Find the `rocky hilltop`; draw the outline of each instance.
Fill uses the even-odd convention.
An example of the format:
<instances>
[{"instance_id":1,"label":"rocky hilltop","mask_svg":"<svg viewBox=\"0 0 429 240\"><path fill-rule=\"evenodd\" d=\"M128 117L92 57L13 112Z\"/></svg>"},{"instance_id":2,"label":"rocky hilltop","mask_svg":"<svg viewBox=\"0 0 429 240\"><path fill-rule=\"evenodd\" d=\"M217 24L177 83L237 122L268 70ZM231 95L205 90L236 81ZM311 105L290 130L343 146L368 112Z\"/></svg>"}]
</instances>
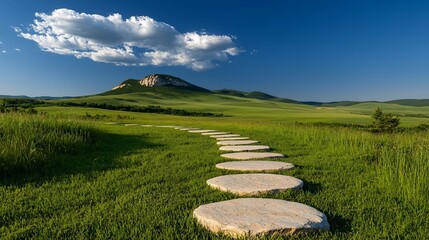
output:
<instances>
[{"instance_id":1,"label":"rocky hilltop","mask_svg":"<svg viewBox=\"0 0 429 240\"><path fill-rule=\"evenodd\" d=\"M163 74L152 74L147 76L140 80L137 80L137 83L142 86L149 87L166 86L187 87L192 87L193 85L177 77L172 76ZM126 87L132 85L129 83L125 83L125 82L111 89L114 90Z\"/></svg>"},{"instance_id":2,"label":"rocky hilltop","mask_svg":"<svg viewBox=\"0 0 429 240\"><path fill-rule=\"evenodd\" d=\"M174 76L163 74L151 74L139 80L137 79L129 79L124 81L120 84L114 87L109 91L102 94L120 94L125 93L155 91L155 92L162 91L176 91L174 90L186 91L211 92L208 90L192 84L186 81Z\"/></svg>"}]
</instances>

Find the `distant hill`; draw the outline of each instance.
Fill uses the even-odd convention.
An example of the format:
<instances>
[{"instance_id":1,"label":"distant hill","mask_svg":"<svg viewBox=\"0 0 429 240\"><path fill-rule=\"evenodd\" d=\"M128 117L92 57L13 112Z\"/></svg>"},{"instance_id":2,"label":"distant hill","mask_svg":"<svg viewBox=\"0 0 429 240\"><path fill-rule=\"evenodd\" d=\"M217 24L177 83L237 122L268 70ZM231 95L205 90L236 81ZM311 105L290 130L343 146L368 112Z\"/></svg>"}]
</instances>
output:
<instances>
[{"instance_id":1,"label":"distant hill","mask_svg":"<svg viewBox=\"0 0 429 240\"><path fill-rule=\"evenodd\" d=\"M248 92L244 92L235 90L227 89L224 89L220 90L215 90L212 92L225 95L235 96L240 97L257 99L264 100L276 101L280 102L291 103L301 103L299 102L291 99L283 98L276 97L262 92L256 91Z\"/></svg>"},{"instance_id":2,"label":"distant hill","mask_svg":"<svg viewBox=\"0 0 429 240\"><path fill-rule=\"evenodd\" d=\"M30 99L47 100L54 100L61 99L74 98L70 96L57 97L45 96L31 97L24 95L0 95L0 99L3 98L8 98L25 99Z\"/></svg>"},{"instance_id":3,"label":"distant hill","mask_svg":"<svg viewBox=\"0 0 429 240\"><path fill-rule=\"evenodd\" d=\"M192 84L182 79L170 75L162 74L152 74L147 76L140 80L134 79L129 79L114 87L111 90L99 95L115 95L128 93L143 92L155 92L153 91L164 92L168 89L171 91L177 90L186 91L190 91L205 92L209 93L211 91Z\"/></svg>"},{"instance_id":4,"label":"distant hill","mask_svg":"<svg viewBox=\"0 0 429 240\"><path fill-rule=\"evenodd\" d=\"M429 99L401 99L397 100L388 101L385 103L392 103L401 105L406 106L413 106L418 107L429 106Z\"/></svg>"}]
</instances>

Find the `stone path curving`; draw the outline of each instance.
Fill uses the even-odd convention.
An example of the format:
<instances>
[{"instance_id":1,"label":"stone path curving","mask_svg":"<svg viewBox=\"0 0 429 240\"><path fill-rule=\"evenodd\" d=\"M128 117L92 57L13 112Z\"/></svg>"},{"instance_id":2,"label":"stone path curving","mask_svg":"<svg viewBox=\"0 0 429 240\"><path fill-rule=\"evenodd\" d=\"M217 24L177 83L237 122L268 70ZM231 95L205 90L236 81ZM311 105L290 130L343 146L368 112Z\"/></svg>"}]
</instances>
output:
<instances>
[{"instance_id":1,"label":"stone path curving","mask_svg":"<svg viewBox=\"0 0 429 240\"><path fill-rule=\"evenodd\" d=\"M194 210L193 215L201 225L215 233L221 233L240 238L256 238L267 235L290 235L298 233L331 229L326 216L315 208L299 203L276 199L258 198L240 198L236 199L203 205ZM243 160L219 163L215 166L220 169L240 171L262 172L284 170L294 168L294 164L278 161L257 160L263 158L283 158L284 154L268 152L253 152L251 151L269 150L270 146L250 145L259 142L246 137L242 137L238 134L189 127L175 126L155 126L158 127L171 128L192 133L200 133L217 140L217 145L221 145L220 151L239 151L232 153L221 154L222 157ZM302 188L304 184L302 180L289 176L278 174L253 173L237 174L220 176L207 180L207 184L216 189L233 193L237 195L257 195L263 193L273 193L290 189Z\"/></svg>"},{"instance_id":2,"label":"stone path curving","mask_svg":"<svg viewBox=\"0 0 429 240\"><path fill-rule=\"evenodd\" d=\"M255 195L265 193L269 193L285 191L289 189L298 189L303 187L303 182L300 180L294 177L276 174L252 173L250 174L242 174L226 175L213 178L208 180L207 184L212 187L219 190L233 193L234 194L242 196L245 195Z\"/></svg>"},{"instance_id":3,"label":"stone path curving","mask_svg":"<svg viewBox=\"0 0 429 240\"><path fill-rule=\"evenodd\" d=\"M234 237L241 238L246 237L251 238L274 234L277 235L290 235L302 232L303 233L321 230L329 230L330 226L325 215L316 209L306 205L298 203L275 199L253 198L242 198L203 205L194 210L193 215L201 225L216 233L223 233Z\"/></svg>"},{"instance_id":4,"label":"stone path curving","mask_svg":"<svg viewBox=\"0 0 429 240\"><path fill-rule=\"evenodd\" d=\"M265 172L271 171L286 170L294 168L294 165L290 163L274 161L259 161L255 160L257 161L233 161L220 163L216 165L217 168L222 169L240 171Z\"/></svg>"},{"instance_id":5,"label":"stone path curving","mask_svg":"<svg viewBox=\"0 0 429 240\"><path fill-rule=\"evenodd\" d=\"M245 151L249 151L266 150L270 150L270 148L269 146L259 145L240 145L236 146L221 146L219 149L219 150L224 151L231 151L236 152Z\"/></svg>"}]
</instances>

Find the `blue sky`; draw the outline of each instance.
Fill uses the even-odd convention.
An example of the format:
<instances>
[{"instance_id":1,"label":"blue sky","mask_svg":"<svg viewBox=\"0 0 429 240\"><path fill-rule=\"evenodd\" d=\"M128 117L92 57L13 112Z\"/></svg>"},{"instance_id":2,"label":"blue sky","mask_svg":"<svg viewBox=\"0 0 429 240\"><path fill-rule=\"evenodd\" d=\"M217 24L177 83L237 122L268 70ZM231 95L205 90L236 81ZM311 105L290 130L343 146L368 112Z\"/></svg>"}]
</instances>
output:
<instances>
[{"instance_id":1,"label":"blue sky","mask_svg":"<svg viewBox=\"0 0 429 240\"><path fill-rule=\"evenodd\" d=\"M301 100L326 101L353 100L387 100L403 98L429 98L429 1L381 1L349 0L339 1L321 0L307 1L303 0L261 1L161 1L105 0L101 1L69 0L6 0L0 2L0 95L59 96L75 96L99 93L107 90L128 78L140 78L152 73L163 73L178 76L194 84L210 89L220 89L227 88L246 91L263 91L277 96ZM37 30L28 28L36 18L39 22ZM136 18L131 22L133 16L145 16L148 18Z\"/></svg>"}]
</instances>

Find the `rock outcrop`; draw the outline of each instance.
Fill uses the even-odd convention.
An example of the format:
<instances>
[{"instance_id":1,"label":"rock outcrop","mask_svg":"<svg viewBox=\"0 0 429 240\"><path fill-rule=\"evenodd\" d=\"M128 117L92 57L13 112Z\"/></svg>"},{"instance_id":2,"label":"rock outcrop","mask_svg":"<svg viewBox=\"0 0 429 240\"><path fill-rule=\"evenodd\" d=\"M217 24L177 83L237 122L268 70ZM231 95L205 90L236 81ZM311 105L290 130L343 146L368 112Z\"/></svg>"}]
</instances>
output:
<instances>
[{"instance_id":1,"label":"rock outcrop","mask_svg":"<svg viewBox=\"0 0 429 240\"><path fill-rule=\"evenodd\" d=\"M163 86L167 85L174 86L187 87L192 85L189 83L179 78L167 75L157 74L152 74L147 76L141 80L139 82L140 85L150 87L159 86Z\"/></svg>"}]
</instances>

